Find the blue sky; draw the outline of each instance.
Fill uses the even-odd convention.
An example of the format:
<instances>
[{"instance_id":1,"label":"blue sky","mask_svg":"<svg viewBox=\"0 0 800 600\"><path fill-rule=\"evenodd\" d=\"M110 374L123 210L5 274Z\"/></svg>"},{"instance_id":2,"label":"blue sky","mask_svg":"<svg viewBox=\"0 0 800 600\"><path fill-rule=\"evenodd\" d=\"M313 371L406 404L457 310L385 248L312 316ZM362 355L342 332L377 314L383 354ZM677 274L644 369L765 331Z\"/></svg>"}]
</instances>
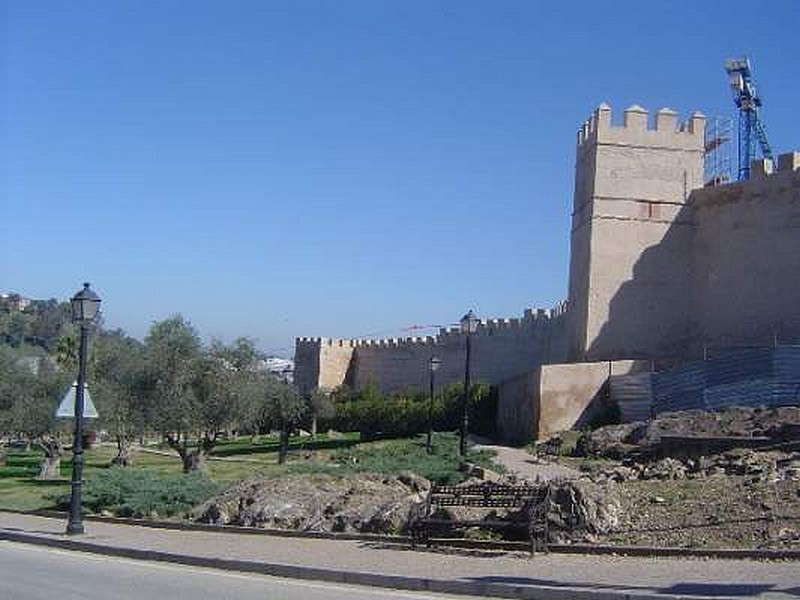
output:
<instances>
[{"instance_id":1,"label":"blue sky","mask_svg":"<svg viewBox=\"0 0 800 600\"><path fill-rule=\"evenodd\" d=\"M733 105L722 66L725 57L748 54L753 60L771 143L779 152L800 147L800 128L795 110L800 87L796 60L800 2L784 0L756 10L751 2L491 2L205 1L31 2L0 0L0 288L39 298L68 298L87 279L103 298L106 323L142 337L153 321L181 312L207 336L255 338L264 350L290 356L294 335L403 335L407 325L452 323L470 307L484 317L517 316L528 306L550 306L566 295L575 129L602 100L610 102L618 115L629 104L731 115Z\"/></svg>"}]
</instances>

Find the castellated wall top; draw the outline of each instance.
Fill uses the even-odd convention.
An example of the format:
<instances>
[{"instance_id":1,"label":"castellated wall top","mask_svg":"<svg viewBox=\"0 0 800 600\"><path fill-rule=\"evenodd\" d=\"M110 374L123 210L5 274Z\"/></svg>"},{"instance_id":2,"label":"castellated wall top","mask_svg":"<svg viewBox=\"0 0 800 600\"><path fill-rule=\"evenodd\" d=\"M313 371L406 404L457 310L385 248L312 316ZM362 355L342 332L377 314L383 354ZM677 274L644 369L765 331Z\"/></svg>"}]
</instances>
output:
<instances>
[{"instance_id":1,"label":"castellated wall top","mask_svg":"<svg viewBox=\"0 0 800 600\"><path fill-rule=\"evenodd\" d=\"M373 339L349 339L318 337L296 337L296 345L351 349L362 347L381 347L394 348L412 346L436 345L463 335L458 327L440 328L438 335L432 336ZM551 309L526 309L521 318L489 319L481 320L474 335L480 336L527 334L533 329L539 327L544 327L560 319L566 314L567 304L564 300Z\"/></svg>"},{"instance_id":2,"label":"castellated wall top","mask_svg":"<svg viewBox=\"0 0 800 600\"><path fill-rule=\"evenodd\" d=\"M623 125L612 125L612 108L604 102L596 109L591 117L577 130L577 144L579 149L597 144L609 143L613 144L670 148L702 151L706 116L699 112L692 112L686 121L679 122L678 113L668 108L659 109L651 120L648 110L636 105L625 108Z\"/></svg>"},{"instance_id":3,"label":"castellated wall top","mask_svg":"<svg viewBox=\"0 0 800 600\"><path fill-rule=\"evenodd\" d=\"M734 181L719 185L700 188L693 191L691 197L691 204L696 208L701 208L708 204L721 204L739 200L742 194L770 198L777 197L783 192L797 195L798 181L800 174L800 151L794 151L778 155L774 164L770 159L759 158L751 161L751 179L741 181ZM787 221L786 228L790 228Z\"/></svg>"},{"instance_id":4,"label":"castellated wall top","mask_svg":"<svg viewBox=\"0 0 800 600\"><path fill-rule=\"evenodd\" d=\"M767 177L775 172L792 172L800 169L800 152L794 151L779 155L776 161L777 171L774 170L774 165L769 159L761 158L753 160L751 164L751 179L759 179Z\"/></svg>"}]
</instances>

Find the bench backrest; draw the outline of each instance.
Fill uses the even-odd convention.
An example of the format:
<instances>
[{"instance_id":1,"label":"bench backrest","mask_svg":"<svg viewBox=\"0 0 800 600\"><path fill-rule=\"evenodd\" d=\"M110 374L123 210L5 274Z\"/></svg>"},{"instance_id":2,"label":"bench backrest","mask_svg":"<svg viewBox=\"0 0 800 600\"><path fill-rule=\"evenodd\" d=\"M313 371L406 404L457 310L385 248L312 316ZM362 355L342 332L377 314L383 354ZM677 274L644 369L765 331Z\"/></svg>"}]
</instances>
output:
<instances>
[{"instance_id":1,"label":"bench backrest","mask_svg":"<svg viewBox=\"0 0 800 600\"><path fill-rule=\"evenodd\" d=\"M548 486L515 486L495 484L478 484L466 486L442 486L434 485L431 489L428 500L430 505L441 506L458 506L488 508L496 507L509 508L525 507L542 502L547 496Z\"/></svg>"}]
</instances>

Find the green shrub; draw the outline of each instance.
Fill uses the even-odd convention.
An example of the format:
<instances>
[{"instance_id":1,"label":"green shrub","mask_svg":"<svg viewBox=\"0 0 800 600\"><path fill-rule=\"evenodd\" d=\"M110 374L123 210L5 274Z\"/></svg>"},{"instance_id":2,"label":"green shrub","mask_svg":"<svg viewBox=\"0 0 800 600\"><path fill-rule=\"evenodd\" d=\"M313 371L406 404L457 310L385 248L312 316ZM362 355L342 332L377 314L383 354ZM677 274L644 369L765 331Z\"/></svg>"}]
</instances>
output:
<instances>
[{"instance_id":1,"label":"green shrub","mask_svg":"<svg viewBox=\"0 0 800 600\"><path fill-rule=\"evenodd\" d=\"M204 475L200 474L179 475L173 474L163 474L151 470L123 468L111 468L94 476L86 482L83 491L83 504L86 510L97 513L106 509L118 516L131 517L148 517L154 515L165 517L182 513L206 500L218 491L219 487ZM51 497L60 508L68 508L70 499L69 492Z\"/></svg>"},{"instance_id":2,"label":"green shrub","mask_svg":"<svg viewBox=\"0 0 800 600\"><path fill-rule=\"evenodd\" d=\"M459 447L459 437L452 433L438 433L434 435L433 454L427 454L425 444L427 437L423 435L408 439L398 439L368 444L338 451L332 458L348 470L366 472L374 472L395 475L405 470L412 471L434 482L442 484L454 484L463 480L466 476L459 468L462 460L458 453ZM491 455L484 451L469 451L465 460L491 468L496 468L491 462Z\"/></svg>"},{"instance_id":3,"label":"green shrub","mask_svg":"<svg viewBox=\"0 0 800 600\"><path fill-rule=\"evenodd\" d=\"M335 393L333 399L335 415L322 423L323 427L331 427L340 431L359 431L367 438L380 434L387 436L409 436L427 431L430 406L430 398L424 393L403 393L387 396L380 393L375 386L368 385L357 392L343 387ZM470 432L486 435L494 433L497 402L496 389L482 384L475 384L470 391L469 414ZM447 386L433 397L433 430L440 431L451 431L459 428L462 412L462 386L457 384Z\"/></svg>"},{"instance_id":4,"label":"green shrub","mask_svg":"<svg viewBox=\"0 0 800 600\"><path fill-rule=\"evenodd\" d=\"M43 458L43 454L40 452L35 453L10 453L5 456L5 466L38 468Z\"/></svg>"},{"instance_id":5,"label":"green shrub","mask_svg":"<svg viewBox=\"0 0 800 600\"><path fill-rule=\"evenodd\" d=\"M0 478L19 477L29 477L36 476L39 471L38 467L33 468L25 466L0 466Z\"/></svg>"}]
</instances>

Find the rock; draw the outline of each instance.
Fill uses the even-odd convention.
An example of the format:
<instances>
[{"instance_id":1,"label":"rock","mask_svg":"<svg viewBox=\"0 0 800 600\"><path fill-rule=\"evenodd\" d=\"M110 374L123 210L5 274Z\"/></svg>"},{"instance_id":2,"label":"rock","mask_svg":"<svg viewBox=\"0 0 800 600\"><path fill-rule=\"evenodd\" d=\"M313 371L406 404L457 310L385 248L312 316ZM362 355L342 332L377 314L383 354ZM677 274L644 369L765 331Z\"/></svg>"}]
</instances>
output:
<instances>
[{"instance_id":1,"label":"rock","mask_svg":"<svg viewBox=\"0 0 800 600\"><path fill-rule=\"evenodd\" d=\"M330 429L329 429L327 433L327 435L328 439L333 440L341 440L345 438L344 434L341 433L337 431Z\"/></svg>"},{"instance_id":2,"label":"rock","mask_svg":"<svg viewBox=\"0 0 800 600\"><path fill-rule=\"evenodd\" d=\"M645 467L641 475L642 479L676 480L685 478L687 470L684 464L680 461L676 459L668 457L658 461L650 465Z\"/></svg>"},{"instance_id":3,"label":"rock","mask_svg":"<svg viewBox=\"0 0 800 600\"><path fill-rule=\"evenodd\" d=\"M551 489L551 506L548 515L552 538L557 541L585 541L587 535L601 535L611 532L620 525L621 505L615 486L600 485L580 480L572 480L554 485Z\"/></svg>"},{"instance_id":4,"label":"rock","mask_svg":"<svg viewBox=\"0 0 800 600\"><path fill-rule=\"evenodd\" d=\"M653 504L664 504L667 502L666 499L660 496L654 496L650 498L650 502Z\"/></svg>"},{"instance_id":5,"label":"rock","mask_svg":"<svg viewBox=\"0 0 800 600\"><path fill-rule=\"evenodd\" d=\"M800 481L800 466L796 467L792 466L785 469L782 474L783 479L791 481Z\"/></svg>"},{"instance_id":6,"label":"rock","mask_svg":"<svg viewBox=\"0 0 800 600\"><path fill-rule=\"evenodd\" d=\"M420 501L424 492L431 484L413 473L404 473L396 477L366 474L337 477L330 475L292 475L281 478L248 480L235 485L195 509L192 514L193 520L205 523L313 531L396 533L403 530L412 504Z\"/></svg>"},{"instance_id":7,"label":"rock","mask_svg":"<svg viewBox=\"0 0 800 600\"><path fill-rule=\"evenodd\" d=\"M410 471L403 471L398 474L397 479L416 493L422 493L430 490L431 484L429 480Z\"/></svg>"},{"instance_id":8,"label":"rock","mask_svg":"<svg viewBox=\"0 0 800 600\"><path fill-rule=\"evenodd\" d=\"M459 470L467 474L468 477L472 479L480 480L480 482L503 482L507 479L505 476L482 466L467 462L462 462L459 466Z\"/></svg>"},{"instance_id":9,"label":"rock","mask_svg":"<svg viewBox=\"0 0 800 600\"><path fill-rule=\"evenodd\" d=\"M614 468L609 477L613 481L618 482L622 482L640 478L639 477L639 471L633 468L624 466Z\"/></svg>"},{"instance_id":10,"label":"rock","mask_svg":"<svg viewBox=\"0 0 800 600\"><path fill-rule=\"evenodd\" d=\"M642 455L685 452L686 448L661 445L662 436L675 436L693 438L734 438L730 443L751 446L750 437L766 437L771 439L771 443L780 443L800 440L800 407L788 406L766 409L738 407L731 407L718 412L695 410L659 414L653 421L610 425L583 434L578 441L575 454L579 456L601 456L620 459Z\"/></svg>"},{"instance_id":11,"label":"rock","mask_svg":"<svg viewBox=\"0 0 800 600\"><path fill-rule=\"evenodd\" d=\"M484 480L484 469L480 466L473 463L462 462L459 467L462 472L466 473L469 477Z\"/></svg>"},{"instance_id":12,"label":"rock","mask_svg":"<svg viewBox=\"0 0 800 600\"><path fill-rule=\"evenodd\" d=\"M581 435L576 444L575 455L580 456L604 456L614 458L622 458L631 450L635 448L647 426L643 421L625 424L611 425L587 432Z\"/></svg>"},{"instance_id":13,"label":"rock","mask_svg":"<svg viewBox=\"0 0 800 600\"><path fill-rule=\"evenodd\" d=\"M536 443L534 450L534 454L537 456L560 455L563 447L563 439L560 434L556 434L543 441Z\"/></svg>"}]
</instances>

